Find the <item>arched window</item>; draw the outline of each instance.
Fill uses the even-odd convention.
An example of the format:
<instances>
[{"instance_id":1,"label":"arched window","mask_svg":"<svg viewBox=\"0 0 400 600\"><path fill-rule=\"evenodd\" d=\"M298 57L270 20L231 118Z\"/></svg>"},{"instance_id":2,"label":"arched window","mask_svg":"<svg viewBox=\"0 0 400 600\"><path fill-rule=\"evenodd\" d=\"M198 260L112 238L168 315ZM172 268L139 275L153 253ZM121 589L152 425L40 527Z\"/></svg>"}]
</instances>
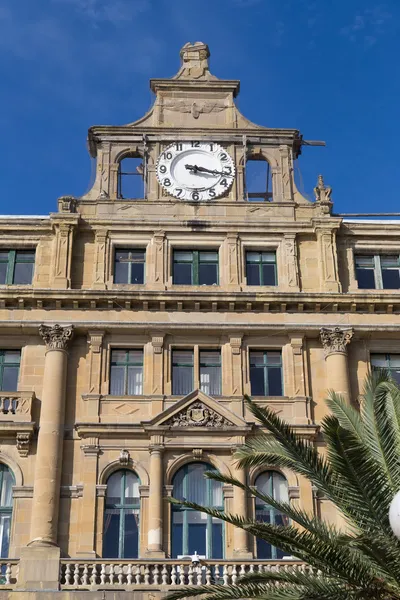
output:
<instances>
[{"instance_id":1,"label":"arched window","mask_svg":"<svg viewBox=\"0 0 400 600\"><path fill-rule=\"evenodd\" d=\"M103 538L103 556L106 558L137 558L139 549L139 522L140 500L139 490L140 480L136 474L128 470L120 470L115 472L108 478L107 485Z\"/></svg>"},{"instance_id":2,"label":"arched window","mask_svg":"<svg viewBox=\"0 0 400 600\"><path fill-rule=\"evenodd\" d=\"M257 490L266 495L272 496L276 500L284 502L288 502L288 490L287 481L283 475L275 471L267 471L258 476L255 483ZM269 505L262 502L260 499L256 498L256 519L260 521L277 525L286 525L288 521L287 517ZM262 559L282 559L285 553L281 550L273 546L261 539L257 539L257 558Z\"/></svg>"},{"instance_id":3,"label":"arched window","mask_svg":"<svg viewBox=\"0 0 400 600\"><path fill-rule=\"evenodd\" d=\"M260 202L272 201L272 188L271 171L269 163L261 155L253 155L247 158L245 173L245 189L247 201Z\"/></svg>"},{"instance_id":4,"label":"arched window","mask_svg":"<svg viewBox=\"0 0 400 600\"><path fill-rule=\"evenodd\" d=\"M118 177L118 197L126 199L144 199L144 169L143 158L137 154L133 154L124 158L119 162Z\"/></svg>"},{"instance_id":5,"label":"arched window","mask_svg":"<svg viewBox=\"0 0 400 600\"><path fill-rule=\"evenodd\" d=\"M209 558L222 559L224 554L223 531L223 525L222 521L207 515L201 512L177 505L172 506L172 557L175 558L179 556L192 555L196 552L200 555ZM190 463L181 468L175 475L173 481L173 496L178 499L182 499L223 510L222 484L204 477L205 471L212 471L214 467L204 463Z\"/></svg>"},{"instance_id":6,"label":"arched window","mask_svg":"<svg viewBox=\"0 0 400 600\"><path fill-rule=\"evenodd\" d=\"M12 487L15 483L14 477L10 469L5 464L0 464L0 558L7 558L9 551L10 537L12 514Z\"/></svg>"}]
</instances>

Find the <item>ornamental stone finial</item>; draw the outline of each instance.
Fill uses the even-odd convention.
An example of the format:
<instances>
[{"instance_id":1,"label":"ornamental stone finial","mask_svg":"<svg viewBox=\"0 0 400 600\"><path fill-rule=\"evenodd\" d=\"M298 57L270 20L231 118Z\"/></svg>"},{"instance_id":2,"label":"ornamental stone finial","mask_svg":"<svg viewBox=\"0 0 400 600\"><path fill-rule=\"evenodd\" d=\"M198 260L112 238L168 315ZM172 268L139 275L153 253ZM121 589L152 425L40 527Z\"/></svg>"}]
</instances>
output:
<instances>
[{"instance_id":1,"label":"ornamental stone finial","mask_svg":"<svg viewBox=\"0 0 400 600\"><path fill-rule=\"evenodd\" d=\"M45 343L48 350L66 350L69 342L72 338L73 332L73 325L63 327L58 324L51 326L41 324L39 328L39 333L43 339Z\"/></svg>"},{"instance_id":2,"label":"ornamental stone finial","mask_svg":"<svg viewBox=\"0 0 400 600\"><path fill-rule=\"evenodd\" d=\"M317 184L314 190L316 201L322 203L327 202L331 202L332 187L326 186L324 182L323 176L320 174L318 177Z\"/></svg>"},{"instance_id":3,"label":"ornamental stone finial","mask_svg":"<svg viewBox=\"0 0 400 600\"><path fill-rule=\"evenodd\" d=\"M210 55L208 45L201 42L192 43L188 42L181 48L180 55L182 63L181 68L176 77L178 79L208 79L213 78L209 71L208 59Z\"/></svg>"},{"instance_id":4,"label":"ornamental stone finial","mask_svg":"<svg viewBox=\"0 0 400 600\"><path fill-rule=\"evenodd\" d=\"M320 337L325 353L325 357L335 353L346 353L347 349L346 348L350 342L354 334L354 329L351 327L346 328L337 327L333 328L320 328Z\"/></svg>"}]
</instances>

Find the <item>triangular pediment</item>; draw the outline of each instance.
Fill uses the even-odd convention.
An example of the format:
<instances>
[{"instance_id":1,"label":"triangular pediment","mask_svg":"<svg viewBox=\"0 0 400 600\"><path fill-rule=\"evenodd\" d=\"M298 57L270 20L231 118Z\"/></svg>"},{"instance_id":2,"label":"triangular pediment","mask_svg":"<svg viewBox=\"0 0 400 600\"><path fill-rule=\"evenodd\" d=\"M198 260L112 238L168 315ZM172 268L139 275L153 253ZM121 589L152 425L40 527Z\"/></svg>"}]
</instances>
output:
<instances>
[{"instance_id":1,"label":"triangular pediment","mask_svg":"<svg viewBox=\"0 0 400 600\"><path fill-rule=\"evenodd\" d=\"M221 429L243 427L247 428L248 426L244 419L234 413L222 405L212 397L197 389L193 391L157 416L145 425L152 427L167 427L173 429L203 428L208 429Z\"/></svg>"}]
</instances>

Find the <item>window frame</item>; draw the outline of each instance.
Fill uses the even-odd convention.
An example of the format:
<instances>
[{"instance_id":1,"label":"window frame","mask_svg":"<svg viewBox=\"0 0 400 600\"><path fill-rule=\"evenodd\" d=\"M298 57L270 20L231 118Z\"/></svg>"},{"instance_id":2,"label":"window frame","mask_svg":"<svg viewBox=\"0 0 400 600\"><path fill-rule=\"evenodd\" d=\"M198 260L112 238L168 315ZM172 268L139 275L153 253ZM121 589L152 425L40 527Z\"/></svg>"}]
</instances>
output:
<instances>
[{"instance_id":1,"label":"window frame","mask_svg":"<svg viewBox=\"0 0 400 600\"><path fill-rule=\"evenodd\" d=\"M260 154L247 154L245 162L245 166L243 176L243 187L245 194L245 198L247 202L273 202L273 192L272 169L270 163L264 155ZM255 162L266 163L266 174L265 191L255 192L249 192L248 177L247 169L250 162Z\"/></svg>"},{"instance_id":2,"label":"window frame","mask_svg":"<svg viewBox=\"0 0 400 600\"><path fill-rule=\"evenodd\" d=\"M102 557L105 558L111 558L104 555L104 549L106 537L105 527L104 525L107 514L107 510L111 510L118 511L119 519L118 557L116 559L126 559L130 558L135 559L140 557L140 516L141 502L140 495L137 504L128 504L123 501L117 504L111 503L107 504L107 488L106 490L104 505L103 534ZM137 538L138 557L124 557L125 543L125 519L121 517L126 515L125 511L129 511L133 510L138 510ZM106 484L108 489L108 482L111 477L117 473L121 473L122 475L120 483L120 500L125 500L124 489L125 491L126 477L128 473L136 476L139 486L142 484L139 476L135 471L128 469L118 469L110 474Z\"/></svg>"},{"instance_id":3,"label":"window frame","mask_svg":"<svg viewBox=\"0 0 400 600\"><path fill-rule=\"evenodd\" d=\"M277 397L282 398L285 396L284 389L283 356L283 347L275 348L270 348L250 346L248 349L248 380L250 391L250 396L261 397ZM262 367L257 368L263 368L264 390L269 392L268 377L268 362L265 362L265 355L269 352L274 352L279 353L281 358L280 362L281 378L281 395L277 396L275 395L273 396L268 394L264 395L257 395L252 393L251 376L251 354L254 352L263 353L263 363ZM270 364L271 368L275 368L279 365L271 365Z\"/></svg>"},{"instance_id":4,"label":"window frame","mask_svg":"<svg viewBox=\"0 0 400 600\"><path fill-rule=\"evenodd\" d=\"M109 395L116 396L126 397L135 396L135 397L142 396L144 391L144 346L131 346L127 347L119 346L112 347L110 347L109 370ZM141 394L133 394L127 393L128 385L128 367L142 366L142 373ZM112 376L112 366L124 366L124 394L111 394ZM128 360L122 363L113 365L112 355L113 351L118 351L125 352L125 356L128 357ZM142 355L142 363L141 365L129 362L129 353L131 351L141 351Z\"/></svg>"},{"instance_id":5,"label":"window frame","mask_svg":"<svg viewBox=\"0 0 400 600\"><path fill-rule=\"evenodd\" d=\"M0 349L0 391L5 392L18 391L18 386L20 374L21 360L22 353L20 348L13 349L9 348L7 349ZM18 367L17 385L15 390L7 390L3 389L3 385L4 371L5 366L12 367ZM5 362L4 357L7 352L11 352L14 353L19 352L19 362L15 363Z\"/></svg>"},{"instance_id":6,"label":"window frame","mask_svg":"<svg viewBox=\"0 0 400 600\"><path fill-rule=\"evenodd\" d=\"M8 252L7 260L0 258L0 263L7 265L6 269L6 273L5 282L0 285L14 285L19 286L26 285L31 286L33 281L36 259L36 248L20 248L22 247L14 248L0 248L0 252L4 253ZM14 283L15 273L15 268L17 264L32 264L32 274L31 279L29 283ZM18 260L18 253L28 253L33 254L33 260Z\"/></svg>"},{"instance_id":7,"label":"window frame","mask_svg":"<svg viewBox=\"0 0 400 600\"><path fill-rule=\"evenodd\" d=\"M254 538L254 547L255 559L266 560L283 560L285 557L278 558L277 555L278 548L265 541ZM285 515L270 505L264 502L259 497L254 497L254 515L256 521L260 512L269 513L269 523L275 524L276 518L281 515L285 518ZM285 480L288 494L288 500L290 503L289 494L289 484L287 479L283 473L273 469L267 469L258 473L254 480L254 487L258 490L257 483L258 479L265 474L271 474L270 483L270 488L267 493L275 499L274 488L274 475L277 475ZM271 550L271 557L259 557L259 542L270 546ZM288 524L290 521L288 518Z\"/></svg>"},{"instance_id":8,"label":"window frame","mask_svg":"<svg viewBox=\"0 0 400 600\"><path fill-rule=\"evenodd\" d=\"M200 512L193 509L180 505L173 504L171 508L171 556L173 552L174 522L173 517L175 513L182 513L182 556L189 555L189 534L188 536L189 525L187 516L191 512ZM218 471L211 463L203 461L196 462L190 461L182 466L176 471L172 480L173 488L175 478L181 470L184 471L184 477L183 488L187 487L187 478L190 465L197 465L201 464L207 467L207 471ZM212 532L213 518L211 515L207 515L206 532L206 559L213 559L212 554L213 530ZM223 491L221 486L222 505L218 506L213 506L213 491L212 486L213 480L204 477L203 479L206 486L206 493L209 506L224 511L224 500ZM222 531L222 537L223 541L222 546L222 558L217 558L213 560L224 560L226 554L225 549L226 540L225 537L225 523L221 519Z\"/></svg>"},{"instance_id":9,"label":"window frame","mask_svg":"<svg viewBox=\"0 0 400 600\"><path fill-rule=\"evenodd\" d=\"M400 282L398 288L387 288L383 285L382 262L386 257L393 256L397 256L398 263L399 277L400 279L400 252L395 252L391 253L389 249L385 252L373 254L366 252L358 252L356 248L354 251L354 276L357 283L357 288L360 290L368 290L372 289L379 290L385 290L393 292L400 289ZM357 272L358 269L364 269L356 265L359 258L373 258L373 267L370 267L371 271L373 269L375 288L365 288L359 287ZM366 271L367 267L363 267Z\"/></svg>"},{"instance_id":10,"label":"window frame","mask_svg":"<svg viewBox=\"0 0 400 600\"><path fill-rule=\"evenodd\" d=\"M277 252L276 248L272 249L264 249L260 250L258 249L244 248L244 265L245 269L246 285L253 288L256 287L278 287L278 279L277 256ZM274 268L275 284L265 284L263 280L263 264L273 264ZM248 280L248 273L247 269L249 264L258 264L259 268L259 275L260 283L256 284L250 284ZM260 260L258 263L256 262L249 263L247 257L249 253L259 254ZM262 254L275 254L275 262L265 261L262 260Z\"/></svg>"},{"instance_id":11,"label":"window frame","mask_svg":"<svg viewBox=\"0 0 400 600\"><path fill-rule=\"evenodd\" d=\"M11 504L4 506L0 504L0 520L4 514L4 516L9 516L9 536L8 545L7 549L6 556L2 556L2 552L3 540L1 535L0 540L0 558L4 559L8 558L10 546L12 529L13 505L13 498L11 493ZM11 476L11 487L15 485L15 477L13 472L9 466L1 461L0 466L0 499L3 495L4 473L7 471ZM0 583L4 583L3 582L0 577ZM1 530L0 534L3 534L3 531Z\"/></svg>"},{"instance_id":12,"label":"window frame","mask_svg":"<svg viewBox=\"0 0 400 600\"><path fill-rule=\"evenodd\" d=\"M174 247L172 250L172 285L203 286L220 286L220 264L219 266L220 255L219 248L216 249L212 248L203 248L193 249L181 247ZM216 253L217 256L215 261L209 261L211 260L204 261L204 264L216 265L217 269L216 268L217 279L216 283L210 284L204 284L200 283L200 265L202 264L201 257L201 253ZM192 283L175 283L175 264L191 264L191 279ZM175 260L175 253L182 252L191 253L192 257L191 261L183 261L179 262Z\"/></svg>"},{"instance_id":13,"label":"window frame","mask_svg":"<svg viewBox=\"0 0 400 600\"><path fill-rule=\"evenodd\" d=\"M172 346L170 350L171 354L170 363L170 371L171 395L178 396L182 396L182 395L174 393L174 384L173 369L175 365L173 355L175 351L191 351L193 356L193 365L177 365L180 366L192 366L193 374L193 387L188 393L183 394L183 397L197 389L208 395L215 397L221 397L223 394L223 367L222 350L221 346L216 346L214 347L206 344L202 345L197 344L189 346L176 344ZM201 366L200 359L202 352L218 352L220 359L219 363L220 371L219 375L220 379L220 386L221 394L209 394L202 389L201 384L200 370Z\"/></svg>"},{"instance_id":14,"label":"window frame","mask_svg":"<svg viewBox=\"0 0 400 600\"><path fill-rule=\"evenodd\" d=\"M133 153L128 153L119 158L117 162L118 166L117 175L117 198L124 200L146 200L146 184L145 179L146 175L145 158L137 152L131 152ZM129 196L125 197L122 192L123 192L123 176L128 177L142 177L142 196L138 198L130 197ZM120 169L125 159L135 159L140 160L143 167L143 174L136 172L128 171L124 172Z\"/></svg>"},{"instance_id":15,"label":"window frame","mask_svg":"<svg viewBox=\"0 0 400 600\"><path fill-rule=\"evenodd\" d=\"M112 273L114 285L144 285L146 282L146 248L137 247L115 246L113 248L113 273ZM117 252L127 252L130 254L135 252L144 254L143 263L138 263L143 265L143 281L140 283L131 282L132 270L132 264L134 264L134 261L129 259L126 261L128 265L128 282L115 282L116 272L117 258Z\"/></svg>"}]
</instances>

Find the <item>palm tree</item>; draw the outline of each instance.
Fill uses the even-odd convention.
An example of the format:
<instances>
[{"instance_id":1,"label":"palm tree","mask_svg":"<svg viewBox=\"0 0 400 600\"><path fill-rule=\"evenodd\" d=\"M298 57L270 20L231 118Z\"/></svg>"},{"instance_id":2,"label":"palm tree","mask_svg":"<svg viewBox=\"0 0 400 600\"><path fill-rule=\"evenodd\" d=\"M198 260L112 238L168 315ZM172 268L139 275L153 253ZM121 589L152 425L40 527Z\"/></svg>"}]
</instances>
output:
<instances>
[{"instance_id":1,"label":"palm tree","mask_svg":"<svg viewBox=\"0 0 400 600\"><path fill-rule=\"evenodd\" d=\"M359 410L349 405L342 397L331 390L327 403L331 413L323 419L319 430L326 447L326 454L322 455L311 441L305 440L267 406L263 408L245 396L248 407L261 424L259 432L234 454L239 467L273 467L289 469L304 477L341 512L347 524L346 532L286 502L280 502L232 478L209 472L206 476L221 482L239 487L287 516L289 524L279 525L247 519L217 510L173 499L171 501L203 512L239 527L292 555L307 565L305 569L289 569L248 574L238 579L236 585L226 586L216 584L182 588L177 592L168 595L167 600L176 600L186 597L202 596L201 600L216 600L254 598L269 600L305 600L400 599L400 543L394 536L390 527L388 514L391 501L400 488L400 389L385 370L371 373L366 379Z\"/></svg>"}]
</instances>

